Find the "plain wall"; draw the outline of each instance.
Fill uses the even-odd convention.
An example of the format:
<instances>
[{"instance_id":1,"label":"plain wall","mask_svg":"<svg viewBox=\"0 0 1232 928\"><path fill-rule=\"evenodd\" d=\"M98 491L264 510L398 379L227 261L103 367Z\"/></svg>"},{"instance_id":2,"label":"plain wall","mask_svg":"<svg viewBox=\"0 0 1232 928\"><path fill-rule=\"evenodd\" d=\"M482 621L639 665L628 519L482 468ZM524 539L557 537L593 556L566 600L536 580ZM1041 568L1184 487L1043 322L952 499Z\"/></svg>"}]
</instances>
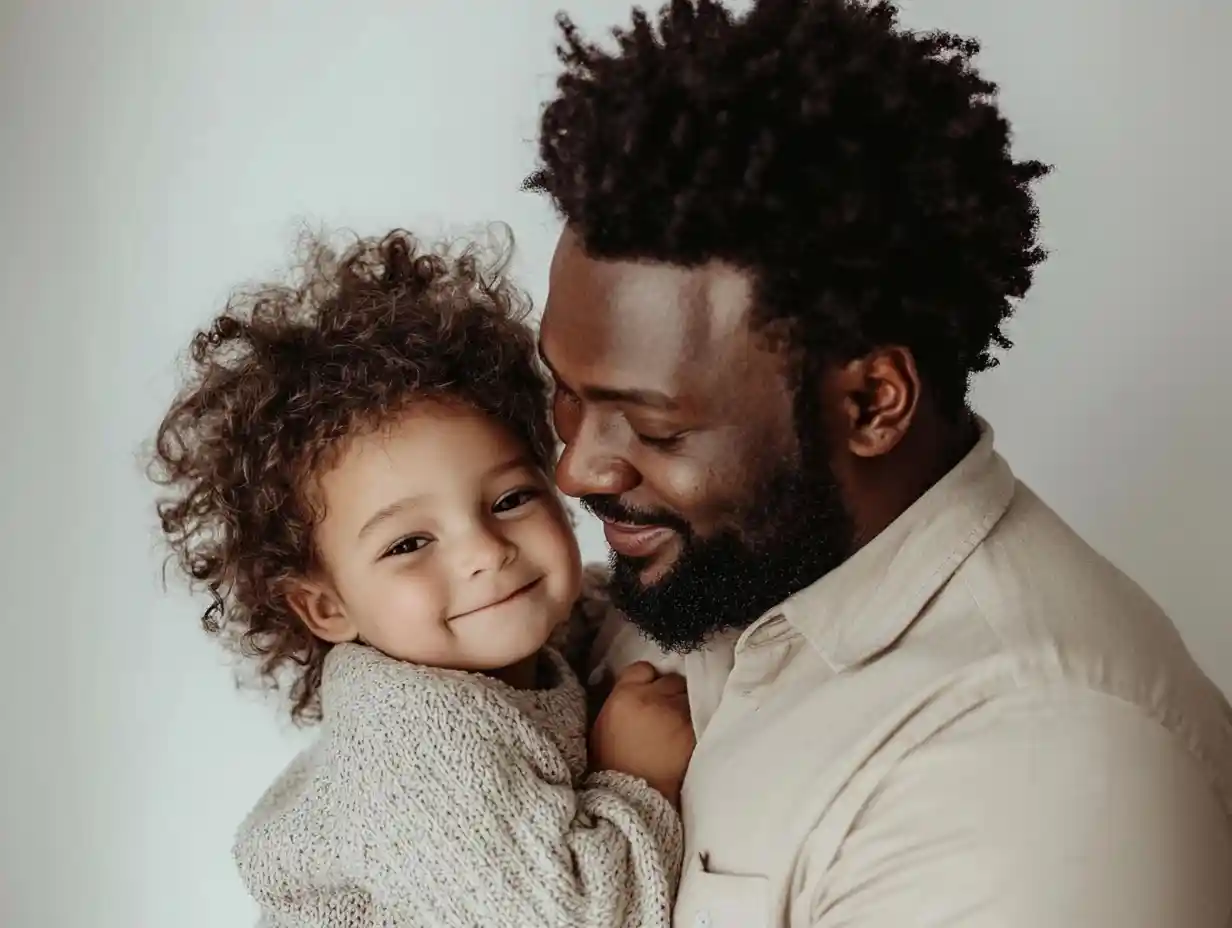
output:
<instances>
[{"instance_id":1,"label":"plain wall","mask_svg":"<svg viewBox=\"0 0 1232 928\"><path fill-rule=\"evenodd\" d=\"M536 115L551 86L554 1L376 0L213 0L195 4L139 0L2 0L0 8L0 290L6 363L0 365L4 624L0 674L3 774L0 802L0 922L8 928L212 928L247 924L252 914L227 853L235 825L303 738L277 722L275 706L236 693L226 661L197 625L200 604L161 587L151 497L135 456L171 397L175 356L234 285L280 269L302 219L375 234L397 224L428 232L506 220L518 234L518 272L540 299L557 224L544 202L517 189L532 164ZM1018 129L1018 151L1058 166L1040 192L1050 259L1012 329L1018 347L977 386L976 401L1017 471L1095 544L1168 607L1200 661L1225 689L1232 688L1229 545L1232 375L1227 266L1230 190L1226 38L1232 31L1232 5L1223 0L918 0L905 6L910 23L969 31L985 39L984 64ZM584 24L623 22L627 0L572 3ZM586 525L586 554L602 557L601 536Z\"/></svg>"}]
</instances>

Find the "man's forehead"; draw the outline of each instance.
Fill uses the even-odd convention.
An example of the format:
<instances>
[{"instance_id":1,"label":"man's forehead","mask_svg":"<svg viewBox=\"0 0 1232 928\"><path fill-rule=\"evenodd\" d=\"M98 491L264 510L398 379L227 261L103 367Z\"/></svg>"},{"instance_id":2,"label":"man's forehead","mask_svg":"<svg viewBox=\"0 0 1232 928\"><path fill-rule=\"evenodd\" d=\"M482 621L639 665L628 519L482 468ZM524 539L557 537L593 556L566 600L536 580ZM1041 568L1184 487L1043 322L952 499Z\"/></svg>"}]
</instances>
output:
<instances>
[{"instance_id":1,"label":"man's forehead","mask_svg":"<svg viewBox=\"0 0 1232 928\"><path fill-rule=\"evenodd\" d=\"M749 275L717 262L695 268L643 261L606 261L593 259L563 241L553 262L548 301L544 316L545 342L562 342L557 348L618 357L637 354L647 366L670 361L676 365L693 361L711 363L733 338L748 331L752 292Z\"/></svg>"}]
</instances>

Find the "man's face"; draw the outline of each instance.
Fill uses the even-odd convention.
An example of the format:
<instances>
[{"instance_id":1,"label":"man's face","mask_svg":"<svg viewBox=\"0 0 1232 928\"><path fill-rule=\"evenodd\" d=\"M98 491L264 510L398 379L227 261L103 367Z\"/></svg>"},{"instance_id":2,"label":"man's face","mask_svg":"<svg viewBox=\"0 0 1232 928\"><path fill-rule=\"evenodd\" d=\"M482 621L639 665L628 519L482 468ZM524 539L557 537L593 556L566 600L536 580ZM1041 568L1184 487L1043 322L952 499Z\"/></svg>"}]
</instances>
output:
<instances>
[{"instance_id":1,"label":"man's face","mask_svg":"<svg viewBox=\"0 0 1232 928\"><path fill-rule=\"evenodd\" d=\"M840 563L850 548L852 532L837 487L828 467L819 425L798 434L785 357L751 329L752 282L747 274L719 263L696 268L590 259L570 231L564 232L554 257L540 338L541 353L555 378L554 421L564 448L555 476L560 487L602 520L613 555L612 591L617 605L652 638L673 651L695 648L714 632L741 627Z\"/></svg>"}]
</instances>

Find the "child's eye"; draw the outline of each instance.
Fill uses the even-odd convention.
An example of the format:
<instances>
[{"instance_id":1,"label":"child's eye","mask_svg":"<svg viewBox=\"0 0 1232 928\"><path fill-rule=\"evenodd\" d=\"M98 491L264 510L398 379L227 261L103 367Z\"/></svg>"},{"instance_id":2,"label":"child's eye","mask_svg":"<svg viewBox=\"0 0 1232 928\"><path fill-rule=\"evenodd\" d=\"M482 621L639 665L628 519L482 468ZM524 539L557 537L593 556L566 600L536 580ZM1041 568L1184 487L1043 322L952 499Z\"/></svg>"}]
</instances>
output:
<instances>
[{"instance_id":1,"label":"child's eye","mask_svg":"<svg viewBox=\"0 0 1232 928\"><path fill-rule=\"evenodd\" d=\"M397 542L385 551L384 557L400 556L415 553L427 546L433 540L429 537L420 535L405 538Z\"/></svg>"},{"instance_id":2,"label":"child's eye","mask_svg":"<svg viewBox=\"0 0 1232 928\"><path fill-rule=\"evenodd\" d=\"M522 488L510 492L499 498L492 508L494 513L508 512L521 507L535 500L542 494L538 488Z\"/></svg>"}]
</instances>

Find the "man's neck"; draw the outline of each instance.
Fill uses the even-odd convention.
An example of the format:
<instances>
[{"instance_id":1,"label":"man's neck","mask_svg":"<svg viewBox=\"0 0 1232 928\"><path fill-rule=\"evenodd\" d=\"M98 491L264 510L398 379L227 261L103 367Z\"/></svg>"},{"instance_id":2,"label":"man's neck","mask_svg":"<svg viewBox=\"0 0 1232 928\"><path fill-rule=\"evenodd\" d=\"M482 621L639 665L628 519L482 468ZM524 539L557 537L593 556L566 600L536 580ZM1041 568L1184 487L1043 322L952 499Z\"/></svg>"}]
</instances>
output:
<instances>
[{"instance_id":1,"label":"man's neck","mask_svg":"<svg viewBox=\"0 0 1232 928\"><path fill-rule=\"evenodd\" d=\"M931 410L922 410L920 418L914 423L898 446L882 460L869 463L853 502L856 541L852 553L867 544L898 518L970 453L980 437L975 415L968 410L954 419L943 417Z\"/></svg>"}]
</instances>

